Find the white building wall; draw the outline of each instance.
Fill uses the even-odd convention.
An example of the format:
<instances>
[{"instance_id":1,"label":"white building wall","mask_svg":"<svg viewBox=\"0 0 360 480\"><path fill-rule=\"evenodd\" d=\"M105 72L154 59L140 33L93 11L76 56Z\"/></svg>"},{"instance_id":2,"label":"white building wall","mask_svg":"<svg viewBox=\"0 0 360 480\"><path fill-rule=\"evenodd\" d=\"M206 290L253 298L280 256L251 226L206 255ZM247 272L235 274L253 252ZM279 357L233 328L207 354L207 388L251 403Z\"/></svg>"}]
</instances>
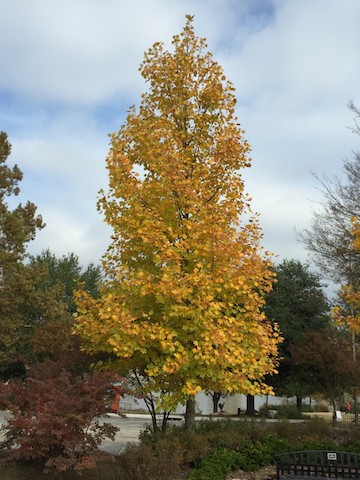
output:
<instances>
[{"instance_id":1,"label":"white building wall","mask_svg":"<svg viewBox=\"0 0 360 480\"><path fill-rule=\"evenodd\" d=\"M221 399L219 403L224 403L224 413L231 415L237 415L239 412L239 408L241 412L246 411L247 403L247 399L246 395L240 394L235 394ZM211 396L202 392L197 395L195 399L198 413L205 414L205 415L213 413L213 404ZM268 403L274 405L282 403L283 399L278 397L268 396L255 396L255 410L259 410L260 408ZM181 409L179 406L177 410L180 414ZM185 407L183 407L183 411L185 411Z\"/></svg>"},{"instance_id":2,"label":"white building wall","mask_svg":"<svg viewBox=\"0 0 360 480\"><path fill-rule=\"evenodd\" d=\"M242 412L246 411L246 395L236 394L220 400L220 403L224 403L224 413L230 415L238 415L238 408ZM196 414L208 415L213 413L213 404L211 396L202 392L195 396L196 406ZM144 400L135 398L134 396L126 395L120 399L121 410L138 410L147 412L147 408ZM267 404L275 405L283 403L284 399L280 397L266 396L255 396L255 410L259 410L263 405ZM185 414L185 405L179 405L173 413L181 414Z\"/></svg>"}]
</instances>

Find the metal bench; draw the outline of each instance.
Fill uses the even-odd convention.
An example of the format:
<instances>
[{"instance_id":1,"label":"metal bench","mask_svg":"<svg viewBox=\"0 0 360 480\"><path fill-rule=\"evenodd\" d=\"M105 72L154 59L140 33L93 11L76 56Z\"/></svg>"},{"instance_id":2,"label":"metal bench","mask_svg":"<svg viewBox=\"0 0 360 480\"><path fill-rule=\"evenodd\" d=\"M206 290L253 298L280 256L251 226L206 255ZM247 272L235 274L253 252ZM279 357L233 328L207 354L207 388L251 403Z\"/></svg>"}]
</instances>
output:
<instances>
[{"instance_id":1,"label":"metal bench","mask_svg":"<svg viewBox=\"0 0 360 480\"><path fill-rule=\"evenodd\" d=\"M347 452L323 451L297 451L284 453L276 456L277 478L279 480L283 478L300 479L304 477L314 477L318 480L333 478L344 479L360 479L360 454Z\"/></svg>"}]
</instances>

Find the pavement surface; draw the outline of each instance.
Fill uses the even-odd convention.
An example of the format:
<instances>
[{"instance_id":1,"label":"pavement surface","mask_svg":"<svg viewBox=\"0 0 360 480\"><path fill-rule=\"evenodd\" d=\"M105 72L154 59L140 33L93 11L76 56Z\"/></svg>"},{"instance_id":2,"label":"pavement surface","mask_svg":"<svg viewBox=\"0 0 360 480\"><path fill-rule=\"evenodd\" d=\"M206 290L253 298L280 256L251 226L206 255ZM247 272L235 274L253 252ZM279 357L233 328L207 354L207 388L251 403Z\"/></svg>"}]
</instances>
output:
<instances>
[{"instance_id":1,"label":"pavement surface","mask_svg":"<svg viewBox=\"0 0 360 480\"><path fill-rule=\"evenodd\" d=\"M138 414L128 415L124 418L116 414L109 414L109 417L102 417L98 420L101 422L110 423L120 429L116 434L114 441L108 440L103 441L100 447L103 450L109 453L116 455L122 452L126 445L130 443L139 443L139 434L151 425L151 420L149 415L144 415Z\"/></svg>"},{"instance_id":2,"label":"pavement surface","mask_svg":"<svg viewBox=\"0 0 360 480\"><path fill-rule=\"evenodd\" d=\"M120 428L115 437L115 441L107 440L102 443L100 447L103 450L115 455L120 453L128 443L139 443L139 437L140 433L152 425L150 414L128 414L124 417L117 414L111 414L107 417L101 417L100 420L116 426ZM173 424L180 425L184 421L183 417L175 414L174 417L168 420L168 426ZM161 415L159 418L159 422L163 421Z\"/></svg>"},{"instance_id":3,"label":"pavement surface","mask_svg":"<svg viewBox=\"0 0 360 480\"><path fill-rule=\"evenodd\" d=\"M115 455L119 454L123 451L127 444L134 443L139 443L139 434L151 425L151 418L149 414L139 414L135 413L131 414L127 414L123 417L117 414L110 413L105 417L98 417L99 422L110 423L120 429L116 434L114 441L110 440L106 440L102 442L100 449ZM0 428L10 416L10 413L5 411L0 411ZM184 421L182 416L175 415L173 420L169 419L169 424L174 424L179 425ZM266 419L266 422L272 423L278 421L275 419ZM4 440L4 434L0 431L0 442ZM224 418L220 416L218 417L213 417L213 420L220 420ZM293 420L292 423L303 422L303 420ZM235 421L240 419L236 417L232 419Z\"/></svg>"}]
</instances>

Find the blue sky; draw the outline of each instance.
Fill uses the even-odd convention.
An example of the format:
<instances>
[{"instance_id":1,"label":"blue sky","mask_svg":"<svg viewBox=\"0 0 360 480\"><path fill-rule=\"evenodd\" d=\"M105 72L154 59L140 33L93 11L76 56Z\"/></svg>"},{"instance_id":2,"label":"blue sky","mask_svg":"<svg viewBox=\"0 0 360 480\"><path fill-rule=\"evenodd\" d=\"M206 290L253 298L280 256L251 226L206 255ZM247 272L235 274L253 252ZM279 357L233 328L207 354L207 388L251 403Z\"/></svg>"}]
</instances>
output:
<instances>
[{"instance_id":1,"label":"blue sky","mask_svg":"<svg viewBox=\"0 0 360 480\"><path fill-rule=\"evenodd\" d=\"M0 85L0 129L7 132L13 147L10 163L18 163L24 174L21 197L22 201L29 199L36 204L47 225L30 246L31 254L48 247L58 255L75 252L83 263L98 262L109 243L110 233L96 209L97 192L107 185L105 162L109 142L108 134L119 129L130 105L139 103L141 94L146 88L138 71L144 52L157 40L170 46L171 38L183 29L186 14L195 15L194 23L197 34L207 38L210 50L236 88L239 120L252 147L253 167L245 174L246 188L253 198L253 208L260 213L260 222L264 232L264 247L282 258L307 259L307 253L297 239L296 230L300 231L309 226L311 215L321 197L317 183L312 174L341 175L342 161L360 147L358 138L351 132L352 116L346 106L350 99L360 106L360 30L358 26L360 2L356 0L132 0L0 0L0 40L2 47Z\"/></svg>"}]
</instances>

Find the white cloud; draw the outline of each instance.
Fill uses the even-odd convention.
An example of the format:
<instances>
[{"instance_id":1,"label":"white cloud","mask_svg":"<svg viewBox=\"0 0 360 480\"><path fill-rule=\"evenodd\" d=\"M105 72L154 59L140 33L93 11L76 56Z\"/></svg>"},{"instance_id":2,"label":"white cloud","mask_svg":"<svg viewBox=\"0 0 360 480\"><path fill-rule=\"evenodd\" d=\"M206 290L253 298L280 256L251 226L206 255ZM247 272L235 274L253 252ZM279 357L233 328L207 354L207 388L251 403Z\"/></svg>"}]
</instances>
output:
<instances>
[{"instance_id":1,"label":"white cloud","mask_svg":"<svg viewBox=\"0 0 360 480\"><path fill-rule=\"evenodd\" d=\"M347 128L353 121L345 106L350 98L359 103L360 58L358 54L360 5L358 0L201 0L139 0L132 2L117 0L32 0L3 1L0 19L0 42L7 47L2 50L2 73L0 77L0 128L8 132L13 146L12 162L17 162L25 173L22 196L35 202L48 225L31 248L51 248L62 254L73 251L88 261L100 258L107 245L108 233L95 207L97 191L107 184L105 158L108 148L107 133L116 130L123 121L128 107L140 101L140 93L146 88L137 70L145 52L155 41L163 41L169 49L172 35L179 33L185 22L185 14L195 14L195 27L198 35L207 37L210 49L236 87L239 119L253 148L253 166L245 175L247 189L254 198L254 206L261 214L260 221L265 233L264 246L285 258L306 258L306 252L297 241L295 229L305 229L311 218L311 200L319 197L312 173L340 174L342 159L359 148L359 139Z\"/></svg>"},{"instance_id":2,"label":"white cloud","mask_svg":"<svg viewBox=\"0 0 360 480\"><path fill-rule=\"evenodd\" d=\"M347 0L343 2L336 0L293 0L290 2L278 0L274 21L265 25L261 31L256 31L238 44L233 45L229 55L223 62L240 87L240 96L252 97L265 96L271 92L277 98L290 96L293 101L299 97L317 103L326 96L342 89L357 76L359 61L357 49L360 39L360 32L356 27L358 15L360 14L360 5L357 1Z\"/></svg>"},{"instance_id":3,"label":"white cloud","mask_svg":"<svg viewBox=\"0 0 360 480\"><path fill-rule=\"evenodd\" d=\"M2 62L3 70L0 79L0 87L34 98L39 101L46 100L79 104L97 104L108 101L121 94L131 96L143 85L138 69L144 53L156 40L170 42L172 35L180 31L185 22L185 14L194 9L201 12L200 17L210 18L207 7L203 1L197 6L190 2L175 2L171 4L162 0L127 2L115 0L106 0L102 3L95 0L54 0L50 2L42 0L34 0L30 3L25 0L14 0L2 6L2 14L0 18L0 41L8 47L2 52Z\"/></svg>"},{"instance_id":4,"label":"white cloud","mask_svg":"<svg viewBox=\"0 0 360 480\"><path fill-rule=\"evenodd\" d=\"M102 255L104 254L110 242L110 229L98 218L86 223L82 222L76 212L72 213L71 210L65 210L61 208L47 207L43 206L42 213L47 226L37 234L36 238L29 246L29 253L35 255L48 248L59 257L72 252L78 255L81 263L85 266L91 262L100 263Z\"/></svg>"}]
</instances>

